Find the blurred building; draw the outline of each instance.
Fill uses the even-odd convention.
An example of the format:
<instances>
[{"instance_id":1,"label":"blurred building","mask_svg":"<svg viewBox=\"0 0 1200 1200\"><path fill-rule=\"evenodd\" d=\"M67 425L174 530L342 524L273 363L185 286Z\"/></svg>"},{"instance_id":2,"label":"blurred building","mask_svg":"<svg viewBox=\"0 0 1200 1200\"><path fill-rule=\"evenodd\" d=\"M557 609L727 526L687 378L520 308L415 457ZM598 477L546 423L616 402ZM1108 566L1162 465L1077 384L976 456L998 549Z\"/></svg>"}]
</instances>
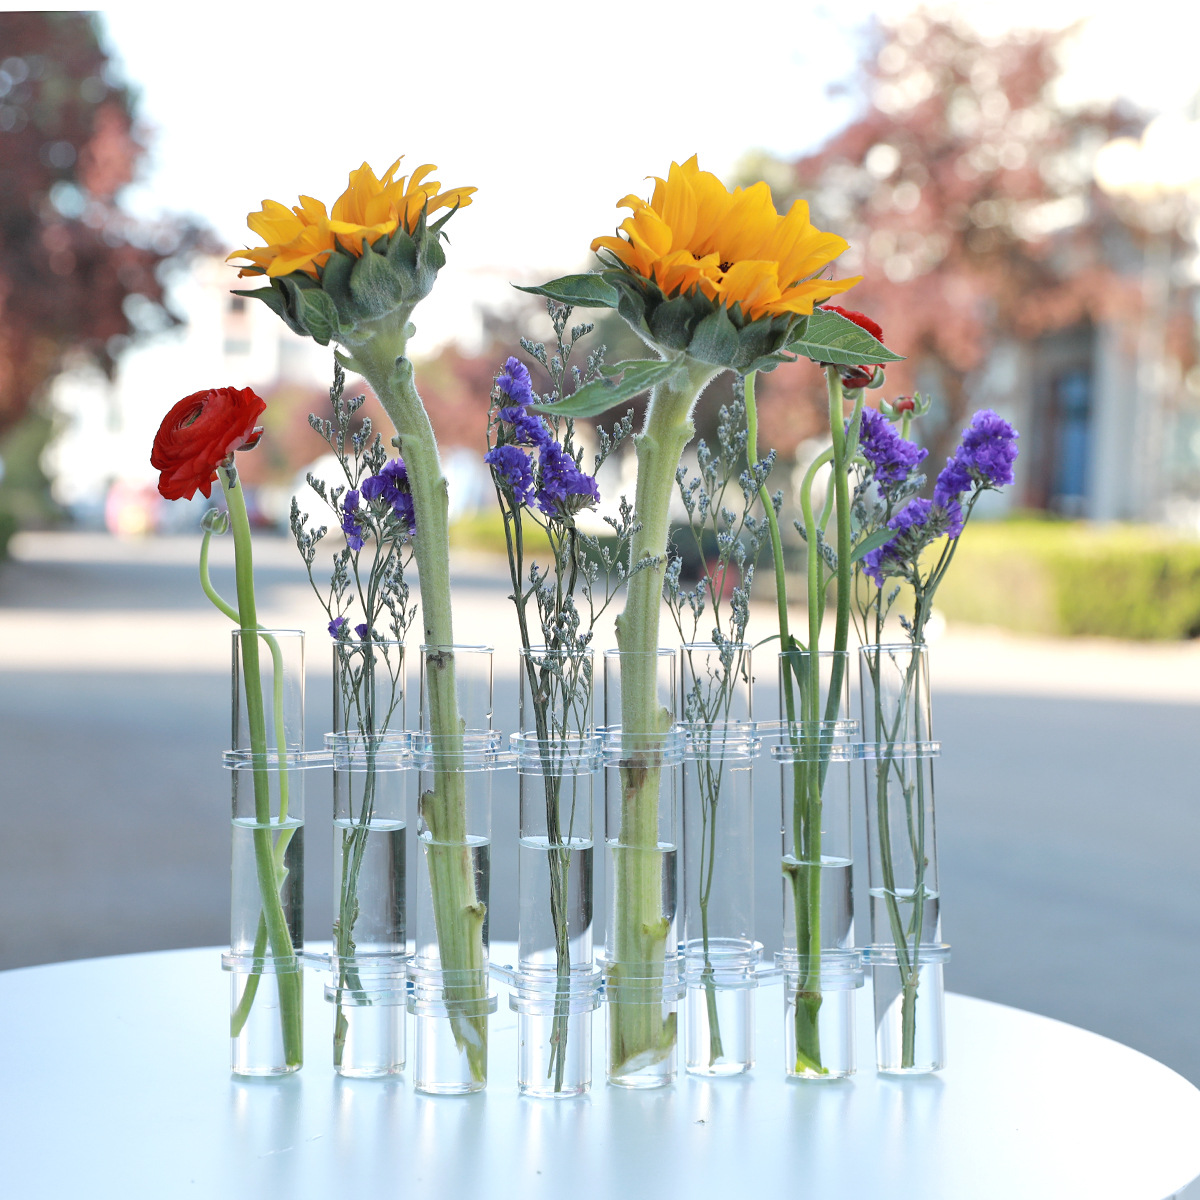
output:
<instances>
[{"instance_id":1,"label":"blurred building","mask_svg":"<svg viewBox=\"0 0 1200 1200\"><path fill-rule=\"evenodd\" d=\"M123 355L111 383L97 368L82 363L61 373L51 387L51 402L63 429L46 453L48 474L54 479L54 497L80 521L130 533L190 523L207 502L160 504L155 487L157 476L149 461L153 438L166 412L178 399L203 388L224 386L251 387L259 392L289 384L308 390L327 390L332 370L332 350L293 334L264 304L229 294L233 278L230 267L215 256L196 259L191 270L173 281L169 295L171 305L185 320L184 326L154 335Z\"/></svg>"}]
</instances>

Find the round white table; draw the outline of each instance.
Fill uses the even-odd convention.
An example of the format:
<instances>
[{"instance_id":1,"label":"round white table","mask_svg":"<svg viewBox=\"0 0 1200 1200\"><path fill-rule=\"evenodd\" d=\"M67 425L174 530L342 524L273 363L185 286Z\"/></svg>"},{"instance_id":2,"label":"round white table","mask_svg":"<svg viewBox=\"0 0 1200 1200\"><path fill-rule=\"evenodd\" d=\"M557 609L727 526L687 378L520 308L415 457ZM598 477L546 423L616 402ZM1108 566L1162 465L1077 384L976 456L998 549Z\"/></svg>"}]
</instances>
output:
<instances>
[{"instance_id":1,"label":"round white table","mask_svg":"<svg viewBox=\"0 0 1200 1200\"><path fill-rule=\"evenodd\" d=\"M475 1096L434 1098L415 1094L404 1076L388 1082L339 1080L330 1067L331 1014L315 972L306 973L306 1063L301 1072L281 1079L243 1080L228 1074L227 983L216 949L199 949L78 961L0 973L0 1194L23 1200L125 1200L416 1197L618 1198L784 1196L865 1200L1165 1200L1200 1175L1200 1091L1170 1069L1125 1046L1054 1020L952 993L947 998L949 1067L936 1077L893 1079L874 1073L869 986L859 995L859 1075L841 1083L786 1083L781 1066L782 1001L778 987L758 991L758 1066L748 1076L712 1082L681 1076L674 1087L638 1094L598 1084L588 1098L550 1102L521 1099L515 1092L515 1018L503 999L493 1020L489 1089ZM596 1038L596 1077L603 1081L602 1012Z\"/></svg>"}]
</instances>

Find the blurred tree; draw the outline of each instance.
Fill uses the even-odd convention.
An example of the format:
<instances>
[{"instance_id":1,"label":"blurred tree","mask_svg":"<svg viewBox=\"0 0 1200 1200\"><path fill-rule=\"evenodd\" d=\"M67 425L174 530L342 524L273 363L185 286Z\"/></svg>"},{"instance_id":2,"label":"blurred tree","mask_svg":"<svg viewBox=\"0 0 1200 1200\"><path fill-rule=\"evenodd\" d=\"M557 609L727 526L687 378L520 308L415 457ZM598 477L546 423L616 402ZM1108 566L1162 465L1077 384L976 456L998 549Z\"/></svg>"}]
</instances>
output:
<instances>
[{"instance_id":1,"label":"blurred tree","mask_svg":"<svg viewBox=\"0 0 1200 1200\"><path fill-rule=\"evenodd\" d=\"M873 32L856 86L865 93L865 112L815 152L790 164L755 154L739 167L740 181L767 180L781 209L800 196L809 199L815 224L845 236L852 248L838 263L838 274L865 276L843 303L867 312L883 326L887 343L909 359L888 369L888 394L908 393L929 379L940 403L923 430L937 461L955 439L967 414L966 382L999 336L1023 340L1136 305L1136 288L1112 269L1111 236L1119 227L1110 204L1092 182L1095 151L1113 135L1140 130L1142 119L1119 106L1068 111L1055 98L1060 49L1070 30L981 37L958 18L921 11ZM820 427L814 410L796 402L798 390L822 404L817 373L802 362L765 377L762 385L764 434L792 444Z\"/></svg>"},{"instance_id":2,"label":"blurred tree","mask_svg":"<svg viewBox=\"0 0 1200 1200\"><path fill-rule=\"evenodd\" d=\"M20 422L71 354L88 356L111 374L117 354L134 337L179 323L165 306L159 266L204 241L199 227L181 222L147 223L121 210L118 194L133 178L144 150L134 125L134 95L116 77L99 39L96 13L9 11L0 14L0 435Z\"/></svg>"}]
</instances>

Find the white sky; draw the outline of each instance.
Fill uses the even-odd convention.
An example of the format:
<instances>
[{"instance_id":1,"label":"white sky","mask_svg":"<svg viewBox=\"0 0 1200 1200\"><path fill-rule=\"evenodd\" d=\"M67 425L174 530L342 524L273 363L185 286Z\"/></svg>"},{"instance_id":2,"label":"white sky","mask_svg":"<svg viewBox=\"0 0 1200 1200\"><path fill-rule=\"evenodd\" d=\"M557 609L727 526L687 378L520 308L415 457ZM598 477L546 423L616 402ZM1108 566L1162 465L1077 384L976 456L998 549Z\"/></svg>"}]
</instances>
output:
<instances>
[{"instance_id":1,"label":"white sky","mask_svg":"<svg viewBox=\"0 0 1200 1200\"><path fill-rule=\"evenodd\" d=\"M183 23L142 5L119 5L104 12L112 48L142 96L141 112L153 132L149 171L128 199L139 212L195 212L234 248L246 244L245 215L267 197L291 204L300 191L331 202L345 186L346 173L365 159L380 172L402 153L407 169L433 161L444 186L476 185L475 203L450 221L449 264L416 316L423 347L460 327L468 339L474 332L473 301L502 301L509 280L530 281L588 265L590 239L616 228L620 196L647 190L643 179L698 151L701 165L722 175L750 147L796 155L835 131L852 113L845 100L829 100L826 87L851 75L858 31L872 15L899 16L912 6L905 0L738 1L725 9L652 0L415 5L399 0L390 4L192 6ZM1125 93L1149 109L1178 108L1200 89L1196 59L1200 14L1171 0L1138 0L1136 21L1129 6L1064 0L962 0L957 7L987 32L1022 24L1056 26L1088 18L1071 61L1067 92L1073 98Z\"/></svg>"}]
</instances>

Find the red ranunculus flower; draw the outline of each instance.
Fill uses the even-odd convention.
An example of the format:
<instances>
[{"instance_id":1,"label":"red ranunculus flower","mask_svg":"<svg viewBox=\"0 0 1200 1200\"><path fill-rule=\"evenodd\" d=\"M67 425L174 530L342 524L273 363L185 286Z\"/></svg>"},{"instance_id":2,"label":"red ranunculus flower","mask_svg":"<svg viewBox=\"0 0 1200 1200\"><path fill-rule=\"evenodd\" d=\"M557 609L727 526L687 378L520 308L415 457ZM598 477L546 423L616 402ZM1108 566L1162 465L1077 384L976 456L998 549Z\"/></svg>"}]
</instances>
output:
<instances>
[{"instance_id":1,"label":"red ranunculus flower","mask_svg":"<svg viewBox=\"0 0 1200 1200\"><path fill-rule=\"evenodd\" d=\"M255 423L267 405L250 389L226 388L203 390L186 397L173 406L164 419L155 438L151 455L151 465L160 471L159 492L168 499L192 498L198 490L209 498L212 483L217 480L217 467L235 450L252 448L263 432Z\"/></svg>"},{"instance_id":2,"label":"red ranunculus flower","mask_svg":"<svg viewBox=\"0 0 1200 1200\"><path fill-rule=\"evenodd\" d=\"M838 371L844 387L851 389L858 389L868 386L875 378L876 366L841 366ZM835 312L854 323L882 342L883 336L881 326L861 312L845 309L835 305L826 304L821 306L825 310Z\"/></svg>"},{"instance_id":3,"label":"red ranunculus flower","mask_svg":"<svg viewBox=\"0 0 1200 1200\"><path fill-rule=\"evenodd\" d=\"M821 306L824 310L835 312L864 329L878 340L883 342L883 335L881 327L874 321L861 312L845 309L835 305L826 304Z\"/></svg>"}]
</instances>

